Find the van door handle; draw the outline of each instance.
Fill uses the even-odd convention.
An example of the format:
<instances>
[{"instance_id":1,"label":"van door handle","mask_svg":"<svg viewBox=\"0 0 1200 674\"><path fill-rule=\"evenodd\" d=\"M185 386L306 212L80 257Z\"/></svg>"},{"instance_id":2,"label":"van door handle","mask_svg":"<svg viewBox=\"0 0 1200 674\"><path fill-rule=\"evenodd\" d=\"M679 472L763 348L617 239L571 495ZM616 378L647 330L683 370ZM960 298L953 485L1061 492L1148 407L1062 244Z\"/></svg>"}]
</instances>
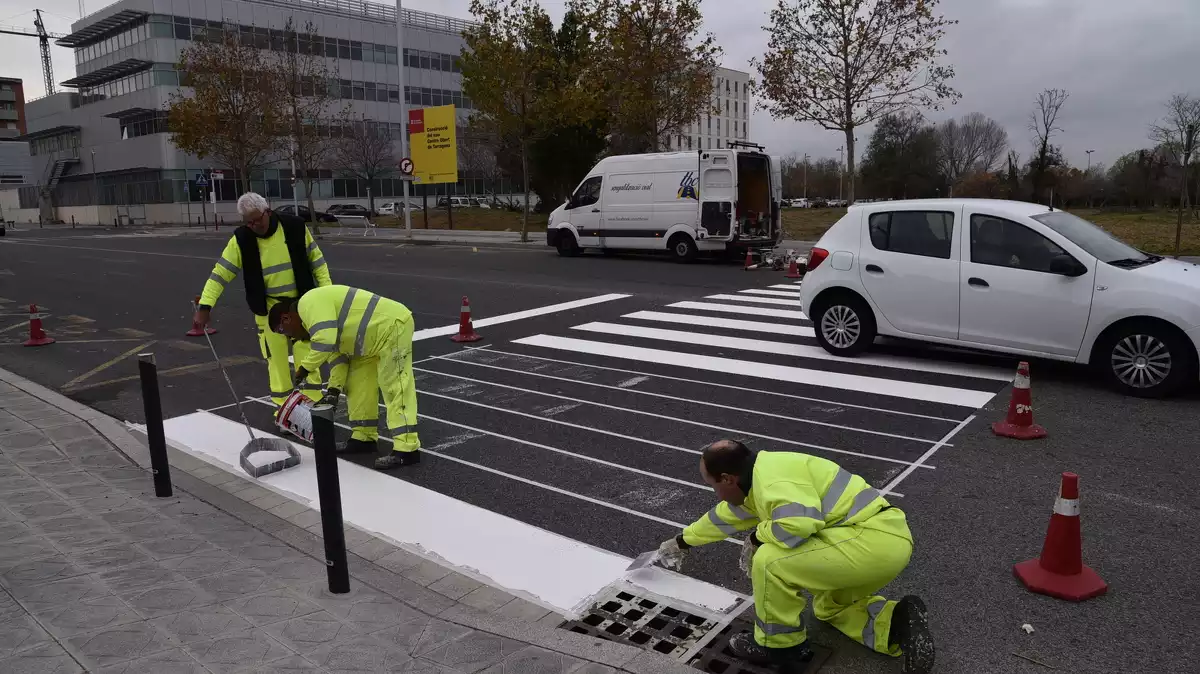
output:
<instances>
[{"instance_id":1,"label":"van door handle","mask_svg":"<svg viewBox=\"0 0 1200 674\"><path fill-rule=\"evenodd\" d=\"M600 213L601 211L601 209L592 209L592 211L590 212L596 213Z\"/></svg>"},{"instance_id":2,"label":"van door handle","mask_svg":"<svg viewBox=\"0 0 1200 674\"><path fill-rule=\"evenodd\" d=\"M977 277L972 277L968 279L968 284L972 286L982 288L987 288L991 286L984 280Z\"/></svg>"},{"instance_id":3,"label":"van door handle","mask_svg":"<svg viewBox=\"0 0 1200 674\"><path fill-rule=\"evenodd\" d=\"M883 272L882 268L874 264L868 264L864 267L866 272L882 274Z\"/></svg>"}]
</instances>

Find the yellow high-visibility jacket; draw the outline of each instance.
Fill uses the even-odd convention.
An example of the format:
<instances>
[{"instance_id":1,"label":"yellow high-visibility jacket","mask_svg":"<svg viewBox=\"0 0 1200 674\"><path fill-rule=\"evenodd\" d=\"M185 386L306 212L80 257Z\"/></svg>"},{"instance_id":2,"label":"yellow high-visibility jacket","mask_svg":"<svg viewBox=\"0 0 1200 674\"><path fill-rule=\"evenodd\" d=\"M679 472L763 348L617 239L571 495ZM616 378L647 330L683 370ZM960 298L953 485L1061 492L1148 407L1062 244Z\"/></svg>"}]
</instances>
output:
<instances>
[{"instance_id":1,"label":"yellow high-visibility jacket","mask_svg":"<svg viewBox=\"0 0 1200 674\"><path fill-rule=\"evenodd\" d=\"M349 358L374 356L391 346L387 341L396 323L411 320L412 314L404 305L365 290L342 285L331 285L309 291L299 300L298 309L302 323L310 335L310 353L299 365L309 372L313 372L329 361L332 366L328 387L341 389L346 377Z\"/></svg>"},{"instance_id":2,"label":"yellow high-visibility jacket","mask_svg":"<svg viewBox=\"0 0 1200 674\"><path fill-rule=\"evenodd\" d=\"M692 547L721 540L736 532L755 528L755 535L760 542L795 549L822 529L862 522L889 506L888 502L862 478L847 471L829 460L805 454L788 452L758 452L752 473L750 490L742 506L735 506L723 501L683 531L683 540Z\"/></svg>"},{"instance_id":3,"label":"yellow high-visibility jacket","mask_svg":"<svg viewBox=\"0 0 1200 674\"><path fill-rule=\"evenodd\" d=\"M270 236L257 239L258 248L266 290L268 308L279 299L297 297L298 293L292 260L287 246L283 226L277 226ZM210 307L215 306L228 284L241 273L243 266L242 250L236 236L230 238L203 289L200 304ZM316 287L332 285L328 266L320 250L309 231L305 227L305 240L307 257ZM278 217L272 213L273 220Z\"/></svg>"}]
</instances>

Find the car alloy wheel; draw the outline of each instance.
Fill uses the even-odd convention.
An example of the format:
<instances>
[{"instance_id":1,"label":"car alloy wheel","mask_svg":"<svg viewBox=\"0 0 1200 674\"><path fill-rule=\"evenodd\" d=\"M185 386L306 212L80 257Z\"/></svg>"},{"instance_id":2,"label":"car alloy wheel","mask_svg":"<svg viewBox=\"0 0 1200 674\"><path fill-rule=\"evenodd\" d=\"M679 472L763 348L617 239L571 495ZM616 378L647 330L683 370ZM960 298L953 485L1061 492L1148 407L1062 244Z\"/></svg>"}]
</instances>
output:
<instances>
[{"instance_id":1,"label":"car alloy wheel","mask_svg":"<svg viewBox=\"0 0 1200 674\"><path fill-rule=\"evenodd\" d=\"M1116 343L1112 350L1110 360L1113 373L1122 384L1138 389L1145 389L1158 386L1169 378L1173 364L1172 355L1168 346L1155 336L1143 334L1133 334L1125 337Z\"/></svg>"},{"instance_id":2,"label":"car alloy wheel","mask_svg":"<svg viewBox=\"0 0 1200 674\"><path fill-rule=\"evenodd\" d=\"M829 344L838 349L847 349L853 346L861 336L862 328L860 320L856 312L850 307L843 305L835 305L828 308L821 317L821 329L823 337Z\"/></svg>"}]
</instances>

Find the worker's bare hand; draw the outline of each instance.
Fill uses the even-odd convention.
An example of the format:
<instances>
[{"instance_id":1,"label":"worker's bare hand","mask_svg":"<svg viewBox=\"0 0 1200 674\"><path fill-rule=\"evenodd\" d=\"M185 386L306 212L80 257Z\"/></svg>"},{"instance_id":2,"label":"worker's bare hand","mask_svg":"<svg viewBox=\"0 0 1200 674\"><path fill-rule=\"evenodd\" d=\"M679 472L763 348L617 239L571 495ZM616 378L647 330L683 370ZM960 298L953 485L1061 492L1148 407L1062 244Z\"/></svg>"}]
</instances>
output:
<instances>
[{"instance_id":1,"label":"worker's bare hand","mask_svg":"<svg viewBox=\"0 0 1200 674\"><path fill-rule=\"evenodd\" d=\"M662 543L658 549L658 562L665 568L677 571L681 569L686 554L686 550L682 549L674 536Z\"/></svg>"},{"instance_id":2,"label":"worker's bare hand","mask_svg":"<svg viewBox=\"0 0 1200 674\"><path fill-rule=\"evenodd\" d=\"M209 323L211 310L208 308L197 308L194 314L193 322L202 327L206 327Z\"/></svg>"}]
</instances>

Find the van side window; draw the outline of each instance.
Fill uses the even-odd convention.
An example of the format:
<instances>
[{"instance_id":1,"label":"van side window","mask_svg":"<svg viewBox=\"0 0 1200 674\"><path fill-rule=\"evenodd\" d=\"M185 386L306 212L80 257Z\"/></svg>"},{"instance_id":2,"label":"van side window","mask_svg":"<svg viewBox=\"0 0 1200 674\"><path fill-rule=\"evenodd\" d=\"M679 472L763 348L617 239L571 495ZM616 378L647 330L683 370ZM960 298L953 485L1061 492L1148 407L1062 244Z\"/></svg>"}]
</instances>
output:
<instances>
[{"instance_id":1,"label":"van side window","mask_svg":"<svg viewBox=\"0 0 1200 674\"><path fill-rule=\"evenodd\" d=\"M990 215L972 214L970 226L971 261L976 263L1022 269L1037 272L1050 273L1050 263L1057 256L1067 254L1062 248L1034 230L1019 223Z\"/></svg>"},{"instance_id":2,"label":"van side window","mask_svg":"<svg viewBox=\"0 0 1200 674\"><path fill-rule=\"evenodd\" d=\"M577 189L572 199L574 208L593 205L599 201L602 186L603 176L595 176L584 181Z\"/></svg>"},{"instance_id":3,"label":"van side window","mask_svg":"<svg viewBox=\"0 0 1200 674\"><path fill-rule=\"evenodd\" d=\"M871 215L869 221L869 231L872 244L877 250L945 259L951 258L951 245L953 229L953 214L948 212L904 211L887 213L876 213Z\"/></svg>"}]
</instances>

